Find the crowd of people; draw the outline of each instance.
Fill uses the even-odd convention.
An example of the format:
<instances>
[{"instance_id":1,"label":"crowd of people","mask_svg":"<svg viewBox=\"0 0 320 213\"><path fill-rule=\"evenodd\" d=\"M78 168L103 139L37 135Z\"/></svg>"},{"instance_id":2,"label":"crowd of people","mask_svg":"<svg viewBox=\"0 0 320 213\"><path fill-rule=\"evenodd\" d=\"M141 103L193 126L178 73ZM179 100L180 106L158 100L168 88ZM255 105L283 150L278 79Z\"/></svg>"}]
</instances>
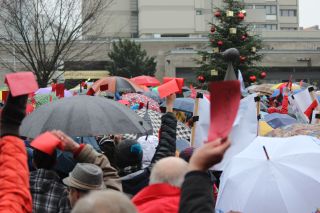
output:
<instances>
[{"instance_id":1,"label":"crowd of people","mask_svg":"<svg viewBox=\"0 0 320 213\"><path fill-rule=\"evenodd\" d=\"M188 149L176 156L176 141L177 119L173 111L173 104L176 97L174 93L166 98L166 110L161 119L161 127L159 133L159 140L154 154L149 162L143 162L143 149L138 141L113 137L112 146L104 153L99 153L90 144L79 144L63 132L56 129L50 132L62 141L63 151L71 154L77 163L67 177L62 178L54 169L57 161L57 150L50 154L34 149L32 155L32 165L35 170L29 171L28 158L24 141L19 136L19 127L24 117L28 95L13 96L9 94L7 101L2 111L1 118L0 165L0 212L64 213L68 212L79 213L100 213L104 212L117 213L123 213L140 212L144 213L167 212L198 212L207 213L215 211L215 188L218 184L217 177L207 170L221 161L230 144L229 138L221 138L210 142L197 149Z\"/></svg>"}]
</instances>

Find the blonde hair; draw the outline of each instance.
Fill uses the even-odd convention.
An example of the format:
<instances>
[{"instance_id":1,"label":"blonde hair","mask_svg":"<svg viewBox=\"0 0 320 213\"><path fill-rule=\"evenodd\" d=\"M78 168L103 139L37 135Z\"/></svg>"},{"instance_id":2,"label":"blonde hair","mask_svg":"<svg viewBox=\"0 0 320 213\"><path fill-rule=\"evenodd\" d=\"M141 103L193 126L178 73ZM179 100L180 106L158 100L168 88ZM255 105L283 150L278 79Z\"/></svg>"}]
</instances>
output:
<instances>
[{"instance_id":1,"label":"blonde hair","mask_svg":"<svg viewBox=\"0 0 320 213\"><path fill-rule=\"evenodd\" d=\"M186 117L187 118L184 112L178 111L176 111L176 116L177 120L178 120L183 123L187 122L186 121Z\"/></svg>"}]
</instances>

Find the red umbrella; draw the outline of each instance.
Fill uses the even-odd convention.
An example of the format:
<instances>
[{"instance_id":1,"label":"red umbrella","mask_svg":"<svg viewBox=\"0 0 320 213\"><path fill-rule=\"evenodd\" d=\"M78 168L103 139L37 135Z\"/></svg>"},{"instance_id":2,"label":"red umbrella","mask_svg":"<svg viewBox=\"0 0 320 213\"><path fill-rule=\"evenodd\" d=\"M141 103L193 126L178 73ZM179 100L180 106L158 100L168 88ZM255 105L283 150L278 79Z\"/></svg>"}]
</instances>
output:
<instances>
[{"instance_id":1,"label":"red umbrella","mask_svg":"<svg viewBox=\"0 0 320 213\"><path fill-rule=\"evenodd\" d=\"M161 84L159 80L154 77L148 76L139 76L132 78L129 80L139 85L150 86L159 86Z\"/></svg>"}]
</instances>

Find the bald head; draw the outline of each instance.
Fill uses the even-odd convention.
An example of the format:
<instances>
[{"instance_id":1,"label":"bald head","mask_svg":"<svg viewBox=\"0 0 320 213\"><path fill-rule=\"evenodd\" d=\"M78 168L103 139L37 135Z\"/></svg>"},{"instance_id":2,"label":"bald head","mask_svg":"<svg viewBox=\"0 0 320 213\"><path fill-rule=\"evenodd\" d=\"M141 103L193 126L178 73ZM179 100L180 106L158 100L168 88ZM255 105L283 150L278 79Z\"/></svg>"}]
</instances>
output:
<instances>
[{"instance_id":1,"label":"bald head","mask_svg":"<svg viewBox=\"0 0 320 213\"><path fill-rule=\"evenodd\" d=\"M150 179L150 184L163 183L167 183L174 186L179 187L181 187L182 183L183 183L185 174L187 173L188 165L185 161L179 158L175 157L168 157L160 160L155 164L151 172Z\"/></svg>"},{"instance_id":2,"label":"bald head","mask_svg":"<svg viewBox=\"0 0 320 213\"><path fill-rule=\"evenodd\" d=\"M126 195L117 191L111 190L107 190L103 191L94 191L89 194L89 195L82 198L77 202L72 211L72 213L135 213L137 212L134 206Z\"/></svg>"}]
</instances>

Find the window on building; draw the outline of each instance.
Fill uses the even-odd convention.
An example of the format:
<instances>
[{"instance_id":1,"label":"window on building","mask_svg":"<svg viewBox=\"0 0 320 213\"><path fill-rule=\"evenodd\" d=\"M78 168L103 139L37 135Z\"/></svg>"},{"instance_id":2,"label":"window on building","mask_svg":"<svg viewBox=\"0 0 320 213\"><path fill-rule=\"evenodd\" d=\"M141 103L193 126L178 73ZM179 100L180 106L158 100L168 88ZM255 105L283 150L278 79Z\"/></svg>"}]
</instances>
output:
<instances>
[{"instance_id":1,"label":"window on building","mask_svg":"<svg viewBox=\"0 0 320 213\"><path fill-rule=\"evenodd\" d=\"M284 9L280 10L281 17L282 16L297 16L297 10L291 9Z\"/></svg>"},{"instance_id":2,"label":"window on building","mask_svg":"<svg viewBox=\"0 0 320 213\"><path fill-rule=\"evenodd\" d=\"M264 5L255 5L255 9L265 9L267 7Z\"/></svg>"},{"instance_id":3,"label":"window on building","mask_svg":"<svg viewBox=\"0 0 320 213\"><path fill-rule=\"evenodd\" d=\"M189 37L189 34L161 34L161 37Z\"/></svg>"},{"instance_id":4,"label":"window on building","mask_svg":"<svg viewBox=\"0 0 320 213\"><path fill-rule=\"evenodd\" d=\"M277 15L277 6L275 5L266 5L266 15Z\"/></svg>"},{"instance_id":5,"label":"window on building","mask_svg":"<svg viewBox=\"0 0 320 213\"><path fill-rule=\"evenodd\" d=\"M196 15L202 15L202 10L196 10Z\"/></svg>"},{"instance_id":6,"label":"window on building","mask_svg":"<svg viewBox=\"0 0 320 213\"><path fill-rule=\"evenodd\" d=\"M284 30L289 30L290 31L297 30L297 28L295 27L282 27L279 29Z\"/></svg>"},{"instance_id":7,"label":"window on building","mask_svg":"<svg viewBox=\"0 0 320 213\"><path fill-rule=\"evenodd\" d=\"M277 25L275 24L266 24L265 27L266 30L277 30Z\"/></svg>"},{"instance_id":8,"label":"window on building","mask_svg":"<svg viewBox=\"0 0 320 213\"><path fill-rule=\"evenodd\" d=\"M253 9L253 5L251 5L247 4L249 5L245 5L245 9Z\"/></svg>"}]
</instances>

